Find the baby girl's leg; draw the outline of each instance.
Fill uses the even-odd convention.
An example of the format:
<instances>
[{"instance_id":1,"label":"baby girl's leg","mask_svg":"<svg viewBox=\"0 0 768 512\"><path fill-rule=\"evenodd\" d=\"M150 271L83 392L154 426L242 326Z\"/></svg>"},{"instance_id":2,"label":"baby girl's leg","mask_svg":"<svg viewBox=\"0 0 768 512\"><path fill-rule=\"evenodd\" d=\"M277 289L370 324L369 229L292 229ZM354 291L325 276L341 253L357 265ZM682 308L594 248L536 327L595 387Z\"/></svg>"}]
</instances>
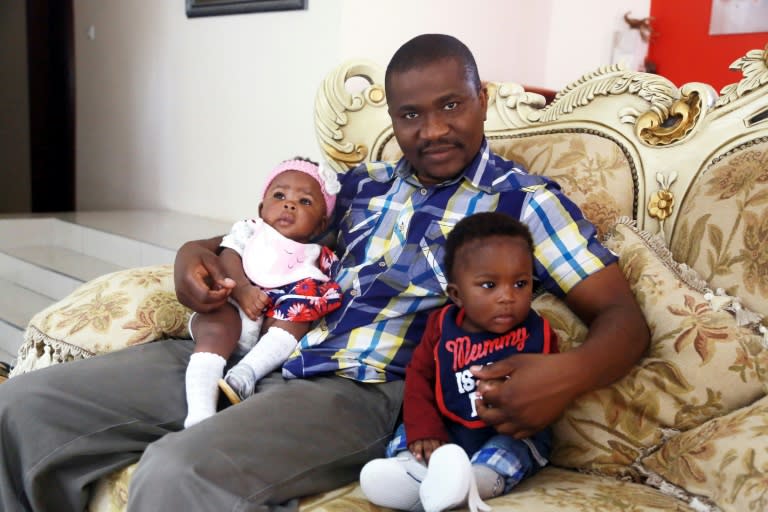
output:
<instances>
[{"instance_id":1,"label":"baby girl's leg","mask_svg":"<svg viewBox=\"0 0 768 512\"><path fill-rule=\"evenodd\" d=\"M235 308L228 304L214 312L194 315L190 322L190 330L195 341L195 348L187 368L185 381L188 407L188 413L184 423L185 429L215 414L218 395L218 381L222 375L226 360L234 350L240 335L240 318Z\"/></svg>"},{"instance_id":2,"label":"baby girl's leg","mask_svg":"<svg viewBox=\"0 0 768 512\"><path fill-rule=\"evenodd\" d=\"M291 322L281 321L275 322L271 321L265 323L266 331L259 340L241 360L238 364L233 367L218 385L232 403L238 403L250 396L255 392L256 383L271 372L281 367L297 346L297 334L307 329L305 328L298 331L292 327ZM293 333L285 329L292 329Z\"/></svg>"}]
</instances>

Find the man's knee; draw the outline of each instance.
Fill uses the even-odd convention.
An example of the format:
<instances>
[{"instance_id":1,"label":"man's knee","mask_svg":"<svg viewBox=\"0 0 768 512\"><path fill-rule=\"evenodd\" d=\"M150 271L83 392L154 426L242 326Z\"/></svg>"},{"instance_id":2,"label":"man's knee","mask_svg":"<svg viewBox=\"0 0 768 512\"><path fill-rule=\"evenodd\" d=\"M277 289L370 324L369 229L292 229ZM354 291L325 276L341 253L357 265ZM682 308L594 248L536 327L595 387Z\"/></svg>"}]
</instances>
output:
<instances>
[{"instance_id":1,"label":"man's knee","mask_svg":"<svg viewBox=\"0 0 768 512\"><path fill-rule=\"evenodd\" d=\"M46 417L39 414L45 412L47 399L52 388L45 371L38 371L33 373L18 376L8 380L0 388L0 414L7 414L12 418L19 418L19 415L28 415L32 417Z\"/></svg>"}]
</instances>

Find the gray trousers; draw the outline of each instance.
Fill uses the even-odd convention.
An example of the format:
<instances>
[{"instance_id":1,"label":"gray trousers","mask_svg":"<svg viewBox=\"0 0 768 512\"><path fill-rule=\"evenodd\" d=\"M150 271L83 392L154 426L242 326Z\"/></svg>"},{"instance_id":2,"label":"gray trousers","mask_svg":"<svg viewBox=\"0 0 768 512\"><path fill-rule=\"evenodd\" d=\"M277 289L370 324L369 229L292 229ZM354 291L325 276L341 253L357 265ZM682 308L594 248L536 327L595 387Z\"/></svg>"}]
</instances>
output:
<instances>
[{"instance_id":1,"label":"gray trousers","mask_svg":"<svg viewBox=\"0 0 768 512\"><path fill-rule=\"evenodd\" d=\"M403 383L365 384L334 376L285 381L277 372L260 381L256 395L186 430L181 430L186 411L184 380L186 366L194 344L189 340L172 340L138 346L94 358L59 365L15 377L0 386L0 509L4 512L29 511L84 511L89 497L90 485L106 474L140 460L129 489L129 512L170 510L231 511L295 510L297 497L333 489L357 479L363 463L381 455L397 420L402 400Z\"/></svg>"}]
</instances>

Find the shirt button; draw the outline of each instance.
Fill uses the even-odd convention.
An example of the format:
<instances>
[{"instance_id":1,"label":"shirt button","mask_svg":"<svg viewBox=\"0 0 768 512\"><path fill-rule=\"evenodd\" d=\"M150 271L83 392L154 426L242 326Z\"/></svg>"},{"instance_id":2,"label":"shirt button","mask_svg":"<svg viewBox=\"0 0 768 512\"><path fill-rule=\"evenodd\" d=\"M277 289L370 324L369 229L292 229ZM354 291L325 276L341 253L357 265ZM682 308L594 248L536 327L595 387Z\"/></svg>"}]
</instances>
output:
<instances>
[{"instance_id":1,"label":"shirt button","mask_svg":"<svg viewBox=\"0 0 768 512\"><path fill-rule=\"evenodd\" d=\"M353 295L353 297L358 295L358 291L356 290L352 290L349 292L352 297Z\"/></svg>"},{"instance_id":2,"label":"shirt button","mask_svg":"<svg viewBox=\"0 0 768 512\"><path fill-rule=\"evenodd\" d=\"M381 261L378 263L379 267L383 267L382 268L386 267L386 263L383 261Z\"/></svg>"},{"instance_id":3,"label":"shirt button","mask_svg":"<svg viewBox=\"0 0 768 512\"><path fill-rule=\"evenodd\" d=\"M425 188L421 188L420 190L420 194L423 196L425 196L427 193L427 189Z\"/></svg>"}]
</instances>

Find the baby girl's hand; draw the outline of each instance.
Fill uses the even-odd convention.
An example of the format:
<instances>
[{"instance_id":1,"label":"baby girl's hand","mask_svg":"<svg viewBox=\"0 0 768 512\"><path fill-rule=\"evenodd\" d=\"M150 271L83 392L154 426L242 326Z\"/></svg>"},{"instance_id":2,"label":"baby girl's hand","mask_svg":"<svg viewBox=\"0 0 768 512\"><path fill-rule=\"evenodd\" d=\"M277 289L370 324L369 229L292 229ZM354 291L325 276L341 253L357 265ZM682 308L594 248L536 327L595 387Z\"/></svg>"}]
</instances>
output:
<instances>
[{"instance_id":1,"label":"baby girl's hand","mask_svg":"<svg viewBox=\"0 0 768 512\"><path fill-rule=\"evenodd\" d=\"M259 287L250 285L244 286L237 286L232 293L234 297L240 307L251 320L255 320L260 317L271 302L268 295Z\"/></svg>"},{"instance_id":2,"label":"baby girl's hand","mask_svg":"<svg viewBox=\"0 0 768 512\"><path fill-rule=\"evenodd\" d=\"M444 444L443 441L435 439L426 439L413 442L408 447L415 458L420 462L427 463L432 454L436 449Z\"/></svg>"}]
</instances>

